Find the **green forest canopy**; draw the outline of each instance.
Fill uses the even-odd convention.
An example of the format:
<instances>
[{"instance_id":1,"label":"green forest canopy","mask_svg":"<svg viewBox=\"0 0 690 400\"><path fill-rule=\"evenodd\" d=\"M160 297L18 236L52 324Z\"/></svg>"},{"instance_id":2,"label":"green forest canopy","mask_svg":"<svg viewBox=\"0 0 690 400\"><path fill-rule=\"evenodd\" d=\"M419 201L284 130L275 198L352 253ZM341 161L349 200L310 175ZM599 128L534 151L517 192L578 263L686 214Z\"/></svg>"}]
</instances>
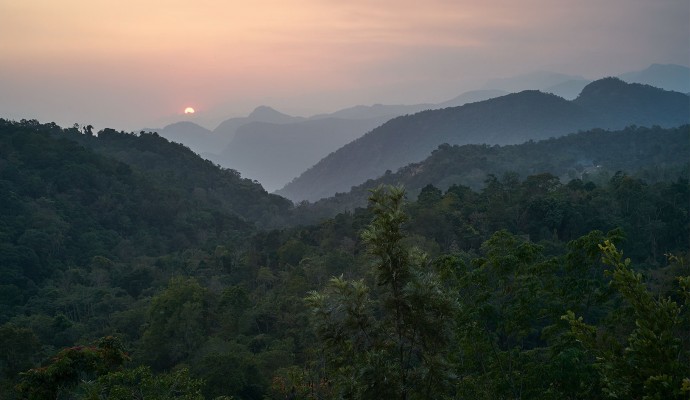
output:
<instances>
[{"instance_id":1,"label":"green forest canopy","mask_svg":"<svg viewBox=\"0 0 690 400\"><path fill-rule=\"evenodd\" d=\"M368 398L686 398L690 387L690 337L688 252L690 189L686 175L646 181L633 168L593 181L584 176L564 183L550 173L489 175L483 188L423 186L415 201L407 202L403 190L382 188L373 193L371 205L309 225L264 229L261 224L291 220L289 204L229 171L220 169L157 136L101 132L98 136L49 124L2 121L0 140L0 258L0 391L11 398L127 398L144 394L150 398L333 398L345 397ZM186 156L185 168L174 168L178 156ZM256 196L253 201L230 201L240 196Z\"/></svg>"}]
</instances>

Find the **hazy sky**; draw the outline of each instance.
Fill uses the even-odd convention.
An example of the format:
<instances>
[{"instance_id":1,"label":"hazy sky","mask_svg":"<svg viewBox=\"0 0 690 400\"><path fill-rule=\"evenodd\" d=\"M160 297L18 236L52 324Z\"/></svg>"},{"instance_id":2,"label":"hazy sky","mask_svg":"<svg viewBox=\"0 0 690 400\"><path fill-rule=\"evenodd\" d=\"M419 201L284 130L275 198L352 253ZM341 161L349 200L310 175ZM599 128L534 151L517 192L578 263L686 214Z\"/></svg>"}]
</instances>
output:
<instances>
[{"instance_id":1,"label":"hazy sky","mask_svg":"<svg viewBox=\"0 0 690 400\"><path fill-rule=\"evenodd\" d=\"M0 0L0 118L36 118L43 122L91 124L129 130L185 119L183 111L188 105L197 108L196 118L210 128L226 117L245 115L257 105L265 104L296 116L334 111L354 104L442 102L467 90L481 88L486 80L542 70L581 75L591 79L643 69L653 63L690 64L690 2L686 0L389 0L240 0Z\"/></svg>"}]
</instances>

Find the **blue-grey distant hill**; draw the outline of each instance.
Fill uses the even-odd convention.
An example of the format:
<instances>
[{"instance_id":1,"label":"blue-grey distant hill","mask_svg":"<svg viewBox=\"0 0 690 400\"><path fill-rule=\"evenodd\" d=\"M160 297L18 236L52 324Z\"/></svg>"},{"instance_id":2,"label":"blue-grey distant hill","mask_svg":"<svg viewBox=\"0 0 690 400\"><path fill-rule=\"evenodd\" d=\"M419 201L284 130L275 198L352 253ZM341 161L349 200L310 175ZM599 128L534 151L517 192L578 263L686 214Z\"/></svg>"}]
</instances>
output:
<instances>
[{"instance_id":1,"label":"blue-grey distant hill","mask_svg":"<svg viewBox=\"0 0 690 400\"><path fill-rule=\"evenodd\" d=\"M546 93L552 93L569 100L576 98L585 86L593 82L581 76L569 75L546 71L537 71L512 77L489 80L483 88L499 89L508 92L517 92L525 90L539 90ZM666 90L684 93L690 92L690 67L672 64L653 64L643 70L627 72L618 76L622 80L629 83L637 83L646 84Z\"/></svg>"},{"instance_id":2,"label":"blue-grey distant hill","mask_svg":"<svg viewBox=\"0 0 690 400\"><path fill-rule=\"evenodd\" d=\"M323 118L284 124L257 122L246 124L239 127L234 138L219 155L206 154L208 158L221 166L239 171L244 177L259 181L266 190L271 191L279 189L301 172L313 165L325 156L359 137L364 133L385 122L389 117L376 117L365 119Z\"/></svg>"},{"instance_id":3,"label":"blue-grey distant hill","mask_svg":"<svg viewBox=\"0 0 690 400\"><path fill-rule=\"evenodd\" d=\"M412 114L423 110L460 105L470 102L483 100L505 94L505 92L494 90L482 90L463 93L455 98L441 104L389 105L378 104L370 106L359 105L328 114L317 115L309 118L285 123L254 122L237 127L234 139L218 155L206 154L208 158L223 166L237 170L244 176L259 181L268 191L278 190L301 173L327 155L391 119L401 115Z\"/></svg>"},{"instance_id":4,"label":"blue-grey distant hill","mask_svg":"<svg viewBox=\"0 0 690 400\"><path fill-rule=\"evenodd\" d=\"M277 124L283 124L299 122L306 118L287 115L267 106L259 106L251 113L246 117L236 117L227 119L218 125L212 132L219 137L223 138L223 146L216 147L206 152L216 154L222 151L232 140L235 136L238 128L249 123L258 122Z\"/></svg>"},{"instance_id":5,"label":"blue-grey distant hill","mask_svg":"<svg viewBox=\"0 0 690 400\"><path fill-rule=\"evenodd\" d=\"M402 166L425 159L439 144L514 144L564 135L568 133L595 128L621 129L629 125L674 127L689 123L690 98L682 93L667 91L646 85L626 83L616 78L606 78L588 84L575 100L569 101L557 96L536 91L525 91L458 107L426 111L393 119L329 155L277 192L294 201L308 200L313 201L347 191L353 186L381 175L387 170L395 171Z\"/></svg>"},{"instance_id":6,"label":"blue-grey distant hill","mask_svg":"<svg viewBox=\"0 0 690 400\"><path fill-rule=\"evenodd\" d=\"M231 141L234 137L238 128L249 123L260 122L277 124L288 123L292 123L306 119L302 117L296 117L284 114L267 106L259 106L246 117L238 117L230 118L222 122L212 131L190 121L183 121L170 124L162 128L147 128L142 130L146 132L156 132L161 136L171 141L183 144L188 147L196 153L200 155L206 156L220 153Z\"/></svg>"},{"instance_id":7,"label":"blue-grey distant hill","mask_svg":"<svg viewBox=\"0 0 690 400\"><path fill-rule=\"evenodd\" d=\"M517 92L525 90L536 90L547 91L547 89L568 82L586 81L584 77L577 75L569 75L555 72L545 71L536 71L511 77L503 78L498 78L487 81L483 88L486 89L496 89L508 92Z\"/></svg>"},{"instance_id":8,"label":"blue-grey distant hill","mask_svg":"<svg viewBox=\"0 0 690 400\"><path fill-rule=\"evenodd\" d=\"M195 123L188 121L180 121L161 128L152 129L148 128L142 130L146 132L155 132L170 141L183 144L198 154L210 151L215 148L225 145L223 139L209 130Z\"/></svg>"},{"instance_id":9,"label":"blue-grey distant hill","mask_svg":"<svg viewBox=\"0 0 690 400\"><path fill-rule=\"evenodd\" d=\"M619 76L622 80L632 83L640 83L649 85L664 89L685 93L690 92L690 68L685 66L670 64L653 64L649 67L640 71L626 73Z\"/></svg>"}]
</instances>

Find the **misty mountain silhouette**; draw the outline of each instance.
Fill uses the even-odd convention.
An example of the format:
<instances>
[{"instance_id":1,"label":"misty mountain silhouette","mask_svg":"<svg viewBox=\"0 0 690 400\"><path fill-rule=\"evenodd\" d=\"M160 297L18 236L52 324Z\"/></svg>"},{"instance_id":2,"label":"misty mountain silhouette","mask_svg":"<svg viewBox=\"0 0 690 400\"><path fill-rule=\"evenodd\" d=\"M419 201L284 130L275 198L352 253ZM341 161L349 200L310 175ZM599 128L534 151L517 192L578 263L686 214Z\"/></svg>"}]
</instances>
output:
<instances>
[{"instance_id":1,"label":"misty mountain silhouette","mask_svg":"<svg viewBox=\"0 0 690 400\"><path fill-rule=\"evenodd\" d=\"M359 119L381 118L384 117L391 118L402 115L413 113L432 108L439 108L432 104L398 105L393 105L376 104L372 105L358 105L327 114L320 114L310 117L310 119L336 118Z\"/></svg>"},{"instance_id":2,"label":"misty mountain silhouette","mask_svg":"<svg viewBox=\"0 0 690 400\"><path fill-rule=\"evenodd\" d=\"M295 117L284 114L268 106L258 106L246 117L238 117L227 119L221 123L212 131L190 121L183 121L170 124L162 128L146 128L142 131L149 132L156 132L161 136L171 141L183 144L198 154L207 156L220 153L233 139L238 128L243 125L254 122L281 123L289 123L304 120L302 117Z\"/></svg>"},{"instance_id":3,"label":"misty mountain silhouette","mask_svg":"<svg viewBox=\"0 0 690 400\"><path fill-rule=\"evenodd\" d=\"M256 121L274 123L285 123L294 122L305 118L291 116L280 112L268 106L258 106L251 112L247 118L252 121Z\"/></svg>"},{"instance_id":4,"label":"misty mountain silhouette","mask_svg":"<svg viewBox=\"0 0 690 400\"><path fill-rule=\"evenodd\" d=\"M509 92L516 92L524 90L536 89L548 93L552 93L569 100L577 97L584 87L593 81L581 77L546 71L537 71L511 77L488 80L484 88L500 89ZM649 85L666 90L684 93L690 92L690 67L672 64L653 64L644 70L628 72L617 76L627 83L639 83Z\"/></svg>"},{"instance_id":5,"label":"misty mountain silhouette","mask_svg":"<svg viewBox=\"0 0 690 400\"><path fill-rule=\"evenodd\" d=\"M240 171L244 177L257 180L269 191L277 190L299 174L328 154L334 151L388 120L388 116L363 119L323 118L282 124L263 122L252 122L239 127L233 140L219 155L206 155L212 160L225 167Z\"/></svg>"},{"instance_id":6,"label":"misty mountain silhouette","mask_svg":"<svg viewBox=\"0 0 690 400\"><path fill-rule=\"evenodd\" d=\"M435 109L460 106L469 103L487 100L509 94L507 91L494 89L487 89L483 90L476 90L465 92L454 98L444 102L437 104L433 107L429 107L428 109Z\"/></svg>"},{"instance_id":7,"label":"misty mountain silhouette","mask_svg":"<svg viewBox=\"0 0 690 400\"><path fill-rule=\"evenodd\" d=\"M243 125L253 122L264 122L278 124L295 122L303 120L305 118L291 116L280 112L268 106L259 106L252 111L247 117L237 117L228 119L219 124L213 131L213 133L223 138L223 145L207 153L217 154L223 150L231 141L234 137L238 128Z\"/></svg>"},{"instance_id":8,"label":"misty mountain silhouette","mask_svg":"<svg viewBox=\"0 0 690 400\"><path fill-rule=\"evenodd\" d=\"M195 123L187 121L182 121L171 124L159 129L142 129L146 132L155 132L172 142L181 143L188 147L198 154L211 151L225 145L220 137L209 130Z\"/></svg>"},{"instance_id":9,"label":"misty mountain silhouette","mask_svg":"<svg viewBox=\"0 0 690 400\"><path fill-rule=\"evenodd\" d=\"M607 78L588 84L576 100L569 101L554 95L531 90L457 107L422 112L393 119L326 157L276 193L295 201L308 200L313 201L349 190L352 186L381 175L386 170L396 170L405 165L423 160L441 143L456 144L484 143L489 144L514 144L564 135L568 133L594 128L621 129L631 124L673 127L689 122L690 97L641 84L628 84L616 78Z\"/></svg>"},{"instance_id":10,"label":"misty mountain silhouette","mask_svg":"<svg viewBox=\"0 0 690 400\"><path fill-rule=\"evenodd\" d=\"M485 89L496 89L508 92L517 92L525 90L539 90L546 91L546 89L559 85L565 82L574 81L585 81L585 78L581 76L571 75L548 71L536 71L511 77L491 79L482 87Z\"/></svg>"},{"instance_id":11,"label":"misty mountain silhouette","mask_svg":"<svg viewBox=\"0 0 690 400\"><path fill-rule=\"evenodd\" d=\"M630 83L639 83L646 84L663 89L686 93L690 92L690 68L681 65L669 64L664 65L660 64L653 64L644 70L626 73L618 76L623 80Z\"/></svg>"},{"instance_id":12,"label":"misty mountain silhouette","mask_svg":"<svg viewBox=\"0 0 690 400\"><path fill-rule=\"evenodd\" d=\"M369 106L360 105L340 110L330 114L322 114L294 122L278 123L256 122L242 125L236 129L236 136L219 155L206 154L207 157L220 165L240 171L242 175L259 181L268 191L277 190L311 166L330 153L361 136L372 129L395 117L434 108L438 108L491 98L506 93L490 89L465 93L442 104L392 105L377 104ZM287 116L267 107L259 107L249 116L265 120L271 117L284 122Z\"/></svg>"},{"instance_id":13,"label":"misty mountain silhouette","mask_svg":"<svg viewBox=\"0 0 690 400\"><path fill-rule=\"evenodd\" d=\"M576 98L581 92L591 81L582 79L583 80L569 80L546 88L541 91L548 93L554 94L558 96L568 100L572 100Z\"/></svg>"}]
</instances>

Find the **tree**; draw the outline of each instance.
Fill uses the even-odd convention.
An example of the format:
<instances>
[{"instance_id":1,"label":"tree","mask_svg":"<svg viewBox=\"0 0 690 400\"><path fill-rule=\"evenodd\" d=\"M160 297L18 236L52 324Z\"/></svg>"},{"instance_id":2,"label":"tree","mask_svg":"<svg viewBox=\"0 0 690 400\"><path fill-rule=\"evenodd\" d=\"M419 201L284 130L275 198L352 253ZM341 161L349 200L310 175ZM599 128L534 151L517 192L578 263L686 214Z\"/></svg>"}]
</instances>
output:
<instances>
[{"instance_id":1,"label":"tree","mask_svg":"<svg viewBox=\"0 0 690 400\"><path fill-rule=\"evenodd\" d=\"M331 375L335 391L345 397L380 399L437 398L448 391L449 377L446 357L451 330L450 323L454 308L453 302L433 270L426 255L405 245L403 225L408 218L402 210L405 193L402 188L379 188L371 192L370 203L374 218L361 235L373 262L376 285L373 291L364 280L350 281L342 277L332 278L328 286L321 292L312 292L306 299L312 309L317 334L324 346L327 368Z\"/></svg>"},{"instance_id":2,"label":"tree","mask_svg":"<svg viewBox=\"0 0 690 400\"><path fill-rule=\"evenodd\" d=\"M152 299L149 314L149 324L143 336L142 345L145 355L150 361L153 367L159 369L167 369L190 357L196 349L202 345L209 333L210 313L210 294L195 279L173 278L166 289Z\"/></svg>"},{"instance_id":3,"label":"tree","mask_svg":"<svg viewBox=\"0 0 690 400\"><path fill-rule=\"evenodd\" d=\"M12 383L21 371L25 371L33 366L35 362L40 360L41 344L38 338L31 329L20 327L10 324L5 324L0 327L0 392L11 392Z\"/></svg>"},{"instance_id":4,"label":"tree","mask_svg":"<svg viewBox=\"0 0 690 400\"><path fill-rule=\"evenodd\" d=\"M60 398L67 393L71 392L80 382L94 379L119 369L128 358L120 342L117 338L110 336L99 339L93 346L77 346L64 349L57 353L48 364L42 367L33 369L21 374L21 382L16 386L21 398L32 400L55 399Z\"/></svg>"},{"instance_id":5,"label":"tree","mask_svg":"<svg viewBox=\"0 0 690 400\"><path fill-rule=\"evenodd\" d=\"M605 394L612 398L649 399L684 399L690 394L690 277L678 277L679 291L678 301L668 298L655 298L643 282L642 275L633 271L630 265L630 259L623 259L623 254L608 240L600 246L603 262L614 269L608 272L612 276L611 284L632 308L634 323L627 337L622 342L609 333L584 322L582 317L577 318L571 310L561 318L569 322L572 333L595 358L595 365L598 370Z\"/></svg>"},{"instance_id":6,"label":"tree","mask_svg":"<svg viewBox=\"0 0 690 400\"><path fill-rule=\"evenodd\" d=\"M135 369L127 369L119 371L114 371L95 380L82 382L76 390L77 398L87 400L98 400L102 399L117 400L143 399L152 400L166 400L170 399L189 400L203 400L204 398L201 393L202 380L191 378L188 370L184 368L155 376L147 366L142 366Z\"/></svg>"}]
</instances>

